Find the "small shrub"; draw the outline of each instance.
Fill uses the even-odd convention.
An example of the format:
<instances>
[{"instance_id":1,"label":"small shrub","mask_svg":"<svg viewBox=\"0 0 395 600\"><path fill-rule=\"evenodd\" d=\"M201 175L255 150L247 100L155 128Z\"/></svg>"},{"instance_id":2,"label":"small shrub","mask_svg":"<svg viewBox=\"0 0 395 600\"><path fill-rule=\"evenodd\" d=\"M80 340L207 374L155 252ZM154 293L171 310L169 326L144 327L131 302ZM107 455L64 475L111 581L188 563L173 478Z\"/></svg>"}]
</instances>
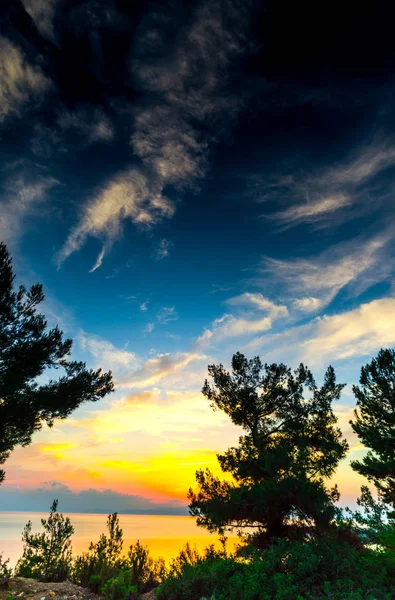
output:
<instances>
[{"instance_id":1,"label":"small shrub","mask_svg":"<svg viewBox=\"0 0 395 600\"><path fill-rule=\"evenodd\" d=\"M126 569L121 569L117 576L110 579L107 583L102 586L100 590L102 594L106 597L106 600L128 600L131 594L138 591L137 585L132 585L131 580L131 574L130 570Z\"/></svg>"},{"instance_id":2,"label":"small shrub","mask_svg":"<svg viewBox=\"0 0 395 600\"><path fill-rule=\"evenodd\" d=\"M10 578L12 575L12 571L13 570L8 567L9 561L9 559L3 560L3 555L4 554L0 553L0 578L4 579L5 578Z\"/></svg>"},{"instance_id":3,"label":"small shrub","mask_svg":"<svg viewBox=\"0 0 395 600\"><path fill-rule=\"evenodd\" d=\"M129 596L134 592L138 591L137 585L132 585L131 580L131 572L127 569L121 569L117 576L110 579L104 584L100 590L107 600L128 600Z\"/></svg>"},{"instance_id":4,"label":"small shrub","mask_svg":"<svg viewBox=\"0 0 395 600\"><path fill-rule=\"evenodd\" d=\"M180 550L178 555L171 561L170 566L170 575L174 577L182 574L185 569L189 566L195 566L199 561L201 557L200 556L196 549L191 547L189 543L186 543L184 547Z\"/></svg>"},{"instance_id":5,"label":"small shrub","mask_svg":"<svg viewBox=\"0 0 395 600\"><path fill-rule=\"evenodd\" d=\"M138 539L136 544L130 546L126 560L126 564L131 576L131 583L136 586L139 592L147 592L156 587L163 581L166 576L167 572L164 560L160 558L154 559L150 557L148 547L141 545Z\"/></svg>"},{"instance_id":6,"label":"small shrub","mask_svg":"<svg viewBox=\"0 0 395 600\"><path fill-rule=\"evenodd\" d=\"M88 588L96 594L99 590L102 584L102 579L100 575L91 575L89 578L87 587L90 587Z\"/></svg>"},{"instance_id":7,"label":"small shrub","mask_svg":"<svg viewBox=\"0 0 395 600\"><path fill-rule=\"evenodd\" d=\"M35 534L31 533L32 527L31 520L26 524L22 536L24 544L23 553L15 568L15 576L34 578L43 581L51 581L55 582L64 581L69 575L72 566L71 539L74 529L69 518L57 513L58 500L54 500L50 510L49 519L40 519L45 532Z\"/></svg>"},{"instance_id":8,"label":"small shrub","mask_svg":"<svg viewBox=\"0 0 395 600\"><path fill-rule=\"evenodd\" d=\"M76 557L72 573L72 579L81 586L88 587L92 592L96 593L111 579L116 578L124 562L121 558L123 543L123 532L119 525L119 520L116 512L107 516L107 523L108 535L102 534L97 543L91 543L88 551Z\"/></svg>"}]
</instances>

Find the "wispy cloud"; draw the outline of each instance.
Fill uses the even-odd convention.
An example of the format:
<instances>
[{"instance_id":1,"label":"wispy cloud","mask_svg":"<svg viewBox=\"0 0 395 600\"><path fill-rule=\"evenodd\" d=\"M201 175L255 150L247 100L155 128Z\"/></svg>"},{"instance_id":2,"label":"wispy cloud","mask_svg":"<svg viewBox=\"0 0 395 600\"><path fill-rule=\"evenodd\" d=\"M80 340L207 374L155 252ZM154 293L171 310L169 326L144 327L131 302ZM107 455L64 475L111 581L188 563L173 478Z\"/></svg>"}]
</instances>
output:
<instances>
[{"instance_id":1,"label":"wispy cloud","mask_svg":"<svg viewBox=\"0 0 395 600\"><path fill-rule=\"evenodd\" d=\"M213 323L210 337L206 334L206 339L218 341L228 338L246 336L271 329L272 323L271 318L266 317L255 319L248 319L241 317L236 317L230 314L226 314L212 322ZM198 339L203 342L203 337Z\"/></svg>"},{"instance_id":2,"label":"wispy cloud","mask_svg":"<svg viewBox=\"0 0 395 600\"><path fill-rule=\"evenodd\" d=\"M157 322L160 324L166 324L172 321L174 321L178 319L178 315L176 311L174 306L172 307L164 307L158 312L157 317Z\"/></svg>"},{"instance_id":3,"label":"wispy cloud","mask_svg":"<svg viewBox=\"0 0 395 600\"><path fill-rule=\"evenodd\" d=\"M163 238L154 252L154 259L157 261L161 260L167 257L170 253L170 249L173 245L173 243L167 239Z\"/></svg>"},{"instance_id":4,"label":"wispy cloud","mask_svg":"<svg viewBox=\"0 0 395 600\"><path fill-rule=\"evenodd\" d=\"M221 286L217 284L212 284L212 289L207 293L212 294L214 294L222 292L227 292L231 290L232 288L233 287L229 287Z\"/></svg>"},{"instance_id":5,"label":"wispy cloud","mask_svg":"<svg viewBox=\"0 0 395 600\"><path fill-rule=\"evenodd\" d=\"M328 217L333 213L352 204L352 200L350 196L342 193L338 193L331 196L325 196L306 203L292 206L283 211L278 212L270 217L274 219L287 224L290 226L305 221L314 222L319 221L324 217Z\"/></svg>"},{"instance_id":6,"label":"wispy cloud","mask_svg":"<svg viewBox=\"0 0 395 600\"><path fill-rule=\"evenodd\" d=\"M115 136L115 130L109 118L102 109L94 106L84 105L71 111L64 108L59 108L56 122L50 127L46 126L43 122L39 122L34 125L33 132L30 142L30 148L33 154L40 159L47 159L56 153L65 155L76 146L83 149L94 143L108 143L113 141Z\"/></svg>"},{"instance_id":7,"label":"wispy cloud","mask_svg":"<svg viewBox=\"0 0 395 600\"><path fill-rule=\"evenodd\" d=\"M96 107L81 107L73 111L69 111L63 110L59 115L57 123L62 132L70 131L74 131L81 134L85 139L87 143L104 142L109 142L113 140L115 135L114 128L110 120L103 110Z\"/></svg>"},{"instance_id":8,"label":"wispy cloud","mask_svg":"<svg viewBox=\"0 0 395 600\"><path fill-rule=\"evenodd\" d=\"M155 322L148 322L145 326L143 330L144 333L148 334L152 332L155 328Z\"/></svg>"},{"instance_id":9,"label":"wispy cloud","mask_svg":"<svg viewBox=\"0 0 395 600\"><path fill-rule=\"evenodd\" d=\"M105 244L97 257L95 262L91 269L88 271L91 273L93 272L101 266L102 264L105 253L105 248L106 250Z\"/></svg>"},{"instance_id":10,"label":"wispy cloud","mask_svg":"<svg viewBox=\"0 0 395 600\"><path fill-rule=\"evenodd\" d=\"M174 307L163 307L157 312L156 316L156 320L150 322L145 326L144 331L146 333L151 333L155 329L156 325L165 325L169 323L178 319L178 314Z\"/></svg>"},{"instance_id":11,"label":"wispy cloud","mask_svg":"<svg viewBox=\"0 0 395 600\"><path fill-rule=\"evenodd\" d=\"M367 288L371 285L386 278L392 269L391 264L384 257L393 238L393 232L391 227L368 241L358 238L325 250L320 255L305 259L282 260L264 257L262 271L265 275L265 284L267 284L267 275L279 286L283 286L283 294L287 293L293 297L293 302L296 307L303 310L311 311L321 308L333 300L340 290L352 284L360 291Z\"/></svg>"},{"instance_id":12,"label":"wispy cloud","mask_svg":"<svg viewBox=\"0 0 395 600\"><path fill-rule=\"evenodd\" d=\"M121 235L122 227L122 222L126 217L136 224L149 228L163 218L172 216L174 212L174 205L170 200L161 195L161 188L155 180L149 181L144 173L137 169L131 169L118 175L103 186L99 194L94 197L83 210L83 215L77 226L73 229L58 256L59 265L71 254L83 245L88 235L93 235L103 239L103 247L92 270L99 267L105 254L115 239Z\"/></svg>"},{"instance_id":13,"label":"wispy cloud","mask_svg":"<svg viewBox=\"0 0 395 600\"><path fill-rule=\"evenodd\" d=\"M331 185L340 186L350 184L355 185L359 185L365 182L366 180L374 177L383 170L395 164L395 149L392 145L381 143L374 143L370 146L366 146L360 150L357 156L349 161L346 165L339 165L328 170L317 176L316 181L322 185Z\"/></svg>"},{"instance_id":14,"label":"wispy cloud","mask_svg":"<svg viewBox=\"0 0 395 600\"><path fill-rule=\"evenodd\" d=\"M382 347L392 346L395 342L395 298L383 298L360 306L356 309L332 316L324 316L314 324L314 335L302 344L303 349L311 363L319 357L324 358L334 357L338 359L344 359L353 356L364 356L375 352Z\"/></svg>"},{"instance_id":15,"label":"wispy cloud","mask_svg":"<svg viewBox=\"0 0 395 600\"><path fill-rule=\"evenodd\" d=\"M119 348L103 338L80 331L78 338L81 350L86 351L93 357L95 366L112 370L117 388L141 388L153 385L173 374L180 372L187 368L192 362L206 360L207 356L195 350L191 352L165 353L156 353L145 360L134 352L125 348ZM171 311L164 319L172 320L176 318Z\"/></svg>"},{"instance_id":16,"label":"wispy cloud","mask_svg":"<svg viewBox=\"0 0 395 600\"><path fill-rule=\"evenodd\" d=\"M378 204L372 205L368 197L364 192L374 178L388 168L395 166L395 149L392 144L380 142L374 142L369 146L365 146L355 155L346 162L329 167L322 167L310 173L298 172L293 174L280 176L277 180L260 182L260 191L257 195L258 201L270 199L288 203L287 208L271 214L265 215L268 219L277 221L284 227L291 227L303 222L313 223L318 226L325 226L333 224L335 218L339 223L355 214L355 209L364 211L374 209Z\"/></svg>"},{"instance_id":17,"label":"wispy cloud","mask_svg":"<svg viewBox=\"0 0 395 600\"><path fill-rule=\"evenodd\" d=\"M288 315L288 310L286 306L282 305L278 305L266 298L260 293L253 293L247 292L238 296L231 298L226 301L230 306L250 306L258 310L266 312L270 317L275 318L283 317Z\"/></svg>"},{"instance_id":18,"label":"wispy cloud","mask_svg":"<svg viewBox=\"0 0 395 600\"><path fill-rule=\"evenodd\" d=\"M211 344L220 342L228 338L247 337L271 329L274 321L288 315L288 310L286 306L282 305L278 305L266 298L261 293L251 293L247 292L238 296L226 300L226 304L242 310L236 315L227 313L214 320L210 329L206 329L202 335L197 340L196 347L204 347ZM262 312L267 314L262 316Z\"/></svg>"},{"instance_id":19,"label":"wispy cloud","mask_svg":"<svg viewBox=\"0 0 395 600\"><path fill-rule=\"evenodd\" d=\"M31 17L35 25L42 36L55 42L54 19L57 5L59 0L22 0L22 3L26 11Z\"/></svg>"},{"instance_id":20,"label":"wispy cloud","mask_svg":"<svg viewBox=\"0 0 395 600\"><path fill-rule=\"evenodd\" d=\"M371 355L383 347L393 346L395 342L395 299L389 297L362 304L355 309L332 315L326 315L314 319L304 325L293 327L282 333L256 337L248 342L242 349L247 352L262 351L272 359L277 360L281 357L293 361L303 360L312 365L320 365L327 361L342 361L354 357Z\"/></svg>"},{"instance_id":21,"label":"wispy cloud","mask_svg":"<svg viewBox=\"0 0 395 600\"><path fill-rule=\"evenodd\" d=\"M0 36L0 123L8 116L19 116L24 108L25 110L30 104L39 102L51 86L51 82L44 74L38 66L31 65L21 50L7 38Z\"/></svg>"},{"instance_id":22,"label":"wispy cloud","mask_svg":"<svg viewBox=\"0 0 395 600\"><path fill-rule=\"evenodd\" d=\"M32 136L30 140L30 149L35 156L40 159L47 159L52 156L55 151L63 154L67 153L67 148L65 144L59 128L52 127L52 128L46 126L42 123L35 123Z\"/></svg>"},{"instance_id":23,"label":"wispy cloud","mask_svg":"<svg viewBox=\"0 0 395 600\"><path fill-rule=\"evenodd\" d=\"M136 354L125 349L119 349L110 342L97 336L89 335L81 331L79 335L79 341L82 350L89 352L94 359L96 366L112 370L117 379L138 369L141 363Z\"/></svg>"},{"instance_id":24,"label":"wispy cloud","mask_svg":"<svg viewBox=\"0 0 395 600\"><path fill-rule=\"evenodd\" d=\"M320 299L311 296L307 297L298 298L293 301L293 305L297 310L308 313L318 311L321 307L323 303Z\"/></svg>"},{"instance_id":25,"label":"wispy cloud","mask_svg":"<svg viewBox=\"0 0 395 600\"><path fill-rule=\"evenodd\" d=\"M34 216L47 198L50 190L59 184L59 181L46 175L42 170L33 169L27 166L22 165L11 173L7 175L0 188L0 239L8 243L15 241L21 233L21 229L27 218Z\"/></svg>"},{"instance_id":26,"label":"wispy cloud","mask_svg":"<svg viewBox=\"0 0 395 600\"><path fill-rule=\"evenodd\" d=\"M145 300L147 301L142 302L139 307L141 311L146 312L148 310L148 306L149 300Z\"/></svg>"},{"instance_id":27,"label":"wispy cloud","mask_svg":"<svg viewBox=\"0 0 395 600\"><path fill-rule=\"evenodd\" d=\"M142 162L141 166L127 170L110 178L100 191L92 197L83 211L79 222L70 233L58 256L59 264L82 247L90 235L104 240L102 254L106 253L115 239L120 236L123 219L130 219L136 224L150 226L174 214L175 206L164 194L164 190L170 186L177 190L194 189L207 170L209 146L217 140L213 132L203 133L207 124L226 117L227 124L241 105L240 99L226 89L229 76L235 68L235 61L245 50L248 45L247 28L248 24L247 7L224 0L207 2L198 7L189 27L178 33L173 44L168 44L164 23L172 23L160 13L152 13L140 33L132 63L133 76L142 93L143 99L135 111L134 131L131 142L136 158Z\"/></svg>"},{"instance_id":28,"label":"wispy cloud","mask_svg":"<svg viewBox=\"0 0 395 600\"><path fill-rule=\"evenodd\" d=\"M181 352L176 354L163 353L147 360L141 368L133 373L129 378L122 381L122 387L131 388L141 388L156 384L170 375L176 372L181 371L187 367L190 363L207 359L206 355L196 352Z\"/></svg>"}]
</instances>

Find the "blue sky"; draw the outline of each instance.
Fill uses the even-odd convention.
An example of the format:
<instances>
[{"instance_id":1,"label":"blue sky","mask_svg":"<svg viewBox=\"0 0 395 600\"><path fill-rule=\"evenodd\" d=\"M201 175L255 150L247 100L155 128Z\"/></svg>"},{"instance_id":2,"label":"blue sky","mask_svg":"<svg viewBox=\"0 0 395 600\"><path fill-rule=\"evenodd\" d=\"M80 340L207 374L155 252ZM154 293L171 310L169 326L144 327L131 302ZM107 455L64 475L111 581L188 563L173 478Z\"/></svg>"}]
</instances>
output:
<instances>
[{"instance_id":1,"label":"blue sky","mask_svg":"<svg viewBox=\"0 0 395 600\"><path fill-rule=\"evenodd\" d=\"M74 338L74 355L91 365L113 370L117 392L98 405L81 407L70 420L38 434L30 447L16 450L8 463L5 490L10 507L22 488L27 505L45 491L88 498L81 510L90 506L87 490L129 503L131 510L141 510L140 498L182 512L195 468L215 465L215 453L236 442L239 432L220 415L214 415L200 392L209 363L228 363L236 351L295 366L305 360L319 380L328 364L334 364L340 381L349 383L335 412L352 448L337 477L345 498L353 501L363 480L351 472L347 462L363 451L348 424L354 404L350 386L358 380L360 368L382 347L392 347L395 340L393 280L395 143L393 109L393 74L394 50L385 15L350 6L345 12L339 2L323 4L324 20L313 2L255 3L226 0L128 3L119 1L14 0L1 7L0 56L0 238L8 244L20 283L44 283L47 319Z\"/></svg>"}]
</instances>

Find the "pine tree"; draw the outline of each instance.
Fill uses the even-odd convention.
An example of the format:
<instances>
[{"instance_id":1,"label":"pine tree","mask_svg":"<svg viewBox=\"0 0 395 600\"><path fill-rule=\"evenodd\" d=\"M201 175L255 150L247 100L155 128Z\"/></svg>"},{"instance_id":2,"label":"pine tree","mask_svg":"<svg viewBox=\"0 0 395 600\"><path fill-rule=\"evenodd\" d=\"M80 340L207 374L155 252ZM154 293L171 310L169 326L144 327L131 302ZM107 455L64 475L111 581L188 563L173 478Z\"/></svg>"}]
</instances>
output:
<instances>
[{"instance_id":1,"label":"pine tree","mask_svg":"<svg viewBox=\"0 0 395 600\"><path fill-rule=\"evenodd\" d=\"M63 339L63 333L58 327L48 330L45 317L37 312L37 308L44 298L41 284L33 285L28 291L24 286L14 289L14 276L11 259L6 246L0 242L0 464L4 463L13 449L18 445L26 446L30 443L34 432L42 428L43 422L51 427L56 419L65 419L84 401L97 401L113 390L112 372L102 373L101 369L88 371L84 362L69 361L72 344L72 339ZM57 379L51 379L46 383L38 383L37 378L51 371L63 370L63 374ZM0 483L4 478L4 471L0 469Z\"/></svg>"},{"instance_id":2,"label":"pine tree","mask_svg":"<svg viewBox=\"0 0 395 600\"><path fill-rule=\"evenodd\" d=\"M361 386L354 386L353 391L357 401L357 408L354 412L355 420L350 422L352 429L357 433L362 443L369 449L362 461L355 461L351 463L353 469L373 482L385 502L395 507L395 351L390 349L382 349L374 359L362 368L359 382Z\"/></svg>"},{"instance_id":3,"label":"pine tree","mask_svg":"<svg viewBox=\"0 0 395 600\"><path fill-rule=\"evenodd\" d=\"M318 388L310 371L303 365L293 372L283 364L263 365L258 357L248 361L243 354L237 353L232 358L232 373L227 372L222 365L209 365L209 373L214 381L214 385L205 382L202 392L211 402L212 408L223 410L235 425L242 427L247 433L240 437L238 447L228 449L224 454L217 455L222 470L233 475L233 481L222 481L207 470L197 471L198 491L189 490L190 511L196 518L199 525L222 534L227 530L237 529L238 533L256 531L246 536L258 546L265 546L274 538L298 536L325 530L329 527L335 513L334 501L338 499L337 489L327 490L324 480L332 475L340 459L344 457L348 446L336 425L336 419L331 408L332 401L339 399L343 385L336 384L334 368L328 367L323 386Z\"/></svg>"}]
</instances>

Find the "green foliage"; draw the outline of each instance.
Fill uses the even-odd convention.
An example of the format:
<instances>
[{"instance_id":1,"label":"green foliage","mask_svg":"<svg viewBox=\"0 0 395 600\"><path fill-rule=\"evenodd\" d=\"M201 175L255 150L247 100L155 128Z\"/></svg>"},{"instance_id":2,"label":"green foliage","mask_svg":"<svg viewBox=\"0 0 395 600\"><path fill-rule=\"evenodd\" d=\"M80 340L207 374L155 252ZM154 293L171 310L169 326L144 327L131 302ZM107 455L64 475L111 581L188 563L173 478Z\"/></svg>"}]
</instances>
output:
<instances>
[{"instance_id":1,"label":"green foliage","mask_svg":"<svg viewBox=\"0 0 395 600\"><path fill-rule=\"evenodd\" d=\"M395 510L395 350L382 349L374 359L361 369L360 387L354 385L353 390L357 400L357 408L354 413L356 421L349 421L352 427L362 442L369 450L365 457L360 461L352 461L352 468L372 481L386 502L391 504Z\"/></svg>"},{"instance_id":2,"label":"green foliage","mask_svg":"<svg viewBox=\"0 0 395 600\"><path fill-rule=\"evenodd\" d=\"M107 523L108 535L102 534L97 543L91 543L88 551L75 558L72 576L74 581L82 586L89 587L92 591L96 593L112 578L116 578L123 564L121 557L123 542L123 532L119 525L119 520L116 512L107 516Z\"/></svg>"},{"instance_id":3,"label":"green foliage","mask_svg":"<svg viewBox=\"0 0 395 600\"><path fill-rule=\"evenodd\" d=\"M146 592L156 587L166 576L166 568L164 560L160 558L155 560L151 557L150 558L148 547L140 544L139 540L137 540L136 544L130 546L127 557L126 562L127 567L130 573L130 579L132 584L136 586L139 592Z\"/></svg>"},{"instance_id":4,"label":"green foliage","mask_svg":"<svg viewBox=\"0 0 395 600\"><path fill-rule=\"evenodd\" d=\"M157 600L199 600L204 597L219 600L300 600L314 600L324 598L336 600L390 600L392 596L392 576L385 573L375 559L377 555L372 551L360 551L344 542L340 542L329 536L308 541L293 541L279 540L266 550L259 550L250 547L241 554L226 556L210 551L199 557L195 556L192 563L188 560L176 560L176 568L171 569L170 575L159 588L156 596Z\"/></svg>"},{"instance_id":5,"label":"green foliage","mask_svg":"<svg viewBox=\"0 0 395 600\"><path fill-rule=\"evenodd\" d=\"M22 537L24 544L23 555L16 565L15 576L29 577L45 581L64 581L69 575L72 563L71 546L71 537L74 532L70 519L57 512L58 501L54 500L50 510L49 519L41 519L44 532L36 534L31 533L32 525L31 520L26 524Z\"/></svg>"},{"instance_id":6,"label":"green foliage","mask_svg":"<svg viewBox=\"0 0 395 600\"><path fill-rule=\"evenodd\" d=\"M107 525L108 535L102 534L96 544L91 543L88 552L82 554L75 559L72 577L75 582L90 589L95 593L102 592L110 600L122 600L121 596L131 587L140 592L149 591L162 582L167 573L164 560L150 557L148 548L137 541L135 545L131 545L126 557L122 557L123 537L122 529L120 528L117 512L108 516Z\"/></svg>"},{"instance_id":7,"label":"green foliage","mask_svg":"<svg viewBox=\"0 0 395 600\"><path fill-rule=\"evenodd\" d=\"M8 567L9 561L9 559L4 560L2 555L4 554L0 553L0 578L10 578L12 575L12 571L13 570Z\"/></svg>"},{"instance_id":8,"label":"green foliage","mask_svg":"<svg viewBox=\"0 0 395 600\"><path fill-rule=\"evenodd\" d=\"M174 577L175 576L180 576L183 572L186 567L191 567L196 566L201 559L199 554L196 549L191 547L189 543L185 543L187 544L182 548L177 556L171 561L170 566L170 575Z\"/></svg>"},{"instance_id":9,"label":"green foliage","mask_svg":"<svg viewBox=\"0 0 395 600\"><path fill-rule=\"evenodd\" d=\"M0 441L0 465L4 463L13 449L18 445L26 446L30 444L33 433L42 428L43 423L52 426L55 419L65 419L84 401L97 401L113 390L113 386L111 373L103 373L99 370L87 370L85 363L69 360L72 344L72 339L63 340L63 333L56 327L48 331L45 317L37 312L37 306L43 302L44 298L41 284L34 285L28 290L22 285L18 290L14 290L14 277L11 259L5 245L0 242ZM49 369L65 371L60 378L40 385L36 379ZM0 469L0 484L4 477L4 471Z\"/></svg>"},{"instance_id":10,"label":"green foliage","mask_svg":"<svg viewBox=\"0 0 395 600\"><path fill-rule=\"evenodd\" d=\"M100 591L105 596L106 600L128 600L133 591L137 593L138 589L136 585L132 585L131 580L131 571L127 569L121 569L117 576L110 579L107 583L103 585Z\"/></svg>"},{"instance_id":11,"label":"green foliage","mask_svg":"<svg viewBox=\"0 0 395 600\"><path fill-rule=\"evenodd\" d=\"M388 518L390 508L382 499L380 495L376 501L367 486L361 486L361 495L357 500L357 504L363 510L352 511L347 508L345 512L348 514L348 521L354 531L365 545L380 544L381 536L385 534L391 527Z\"/></svg>"},{"instance_id":12,"label":"green foliage","mask_svg":"<svg viewBox=\"0 0 395 600\"><path fill-rule=\"evenodd\" d=\"M354 429L372 449L366 460L352 465L375 483L378 489L378 500L365 485L357 502L361 510L343 512L334 505L338 495L337 489L327 490L323 479L331 476L347 448L332 412L332 401L339 398L343 386L336 383L333 368L328 368L323 386L318 388L309 370L302 365L293 373L283 365L262 365L258 357L249 361L240 353L233 357L231 375L221 365L208 367L214 381L213 388L206 382L202 392L211 400L213 408L224 410L236 425L243 427L246 434L240 437L239 445L218 456L222 471L233 474L234 484L215 478L208 470L197 472L198 492L189 491L190 510L201 526L220 533L221 550L209 545L202 556L187 543L167 569L163 559L154 559L139 541L130 546L126 556L122 555L123 535L116 512L108 516L106 533L73 562L71 555L71 536L74 531L69 519L57 512L58 501L54 500L48 520L42 519L44 533L32 534L30 520L23 531L24 550L14 574L49 581L61 581L70 576L77 583L105 596L106 600L131 600L157 587L155 600L339 600L392 600L395 577L395 524L393 508L394 423L392 403L395 397L395 352L382 350L376 359L362 369L361 388L353 388L359 401ZM227 554L225 530L238 530L243 542L233 554ZM9 577L11 572L0 554L0 577ZM1 390L1 352L0 348L0 394ZM256 534L245 533L252 526Z\"/></svg>"},{"instance_id":13,"label":"green foliage","mask_svg":"<svg viewBox=\"0 0 395 600\"><path fill-rule=\"evenodd\" d=\"M370 562L395 579L395 522L388 518L391 509L389 505L384 502L379 493L378 500L374 499L371 492L367 486L361 486L361 496L357 500L358 505L362 508L363 512L359 510L353 511L346 509L347 518L345 520L350 529L357 536L364 547L375 551L370 553Z\"/></svg>"},{"instance_id":14,"label":"green foliage","mask_svg":"<svg viewBox=\"0 0 395 600\"><path fill-rule=\"evenodd\" d=\"M301 364L294 373L283 364L263 365L258 357L248 361L242 354L236 353L232 360L232 373L226 372L222 366L209 365L209 374L213 377L214 385L205 382L203 393L211 402L214 409L223 410L236 426L241 426L247 433L239 438L239 446L217 456L222 470L233 475L236 484L218 479L208 470L197 472L198 493L189 490L190 512L197 517L197 524L222 535L226 530L236 529L241 535L246 528L254 527L256 533L249 538L259 547L264 547L275 538L287 537L291 539L327 530L335 514L334 502L338 499L337 489L327 490L323 480L332 475L340 459L344 457L348 446L336 424L336 419L331 407L332 402L339 399L343 385L336 383L334 370L329 366L322 388L318 388L310 371Z\"/></svg>"},{"instance_id":15,"label":"green foliage","mask_svg":"<svg viewBox=\"0 0 395 600\"><path fill-rule=\"evenodd\" d=\"M379 543L383 550L381 555L378 559L382 567L386 572L391 574L394 581L395 581L395 523L391 522L379 535Z\"/></svg>"}]
</instances>

